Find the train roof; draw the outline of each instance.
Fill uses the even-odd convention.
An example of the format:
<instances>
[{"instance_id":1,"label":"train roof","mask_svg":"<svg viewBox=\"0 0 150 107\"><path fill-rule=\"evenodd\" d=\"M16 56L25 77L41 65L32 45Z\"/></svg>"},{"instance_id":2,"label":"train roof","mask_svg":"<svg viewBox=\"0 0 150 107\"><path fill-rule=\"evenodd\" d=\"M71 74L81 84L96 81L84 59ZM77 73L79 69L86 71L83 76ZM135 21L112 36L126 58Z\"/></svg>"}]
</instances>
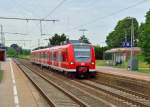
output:
<instances>
[{"instance_id":1,"label":"train roof","mask_svg":"<svg viewBox=\"0 0 150 107\"><path fill-rule=\"evenodd\" d=\"M81 43L72 43L74 44L70 43L68 44L67 44L56 46L50 48L50 49L54 49L63 48L74 45L84 45L93 46L91 44Z\"/></svg>"},{"instance_id":2,"label":"train roof","mask_svg":"<svg viewBox=\"0 0 150 107\"><path fill-rule=\"evenodd\" d=\"M85 47L85 45L89 46L93 46L91 44L81 43L70 43L68 44L60 45L52 47L42 49L34 50L31 52L36 52L47 51L51 49L56 49L63 48L67 48L68 46L77 45L84 45Z\"/></svg>"},{"instance_id":3,"label":"train roof","mask_svg":"<svg viewBox=\"0 0 150 107\"><path fill-rule=\"evenodd\" d=\"M44 49L32 50L32 52L33 52L46 51L50 50L50 48L42 48Z\"/></svg>"}]
</instances>

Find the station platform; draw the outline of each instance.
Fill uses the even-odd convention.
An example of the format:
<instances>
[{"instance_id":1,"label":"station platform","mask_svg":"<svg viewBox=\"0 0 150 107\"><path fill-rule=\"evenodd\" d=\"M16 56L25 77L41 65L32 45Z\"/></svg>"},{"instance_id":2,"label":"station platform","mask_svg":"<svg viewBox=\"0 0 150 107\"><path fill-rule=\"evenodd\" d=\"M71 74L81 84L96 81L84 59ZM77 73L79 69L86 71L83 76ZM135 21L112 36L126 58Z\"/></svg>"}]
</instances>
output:
<instances>
[{"instance_id":1,"label":"station platform","mask_svg":"<svg viewBox=\"0 0 150 107\"><path fill-rule=\"evenodd\" d=\"M1 69L3 70L3 78L1 82L0 83L0 107L48 107L48 105L45 101L44 99L37 90L32 84L30 81L20 69L11 59L6 59L6 61L4 62L0 62Z\"/></svg>"},{"instance_id":2,"label":"station platform","mask_svg":"<svg viewBox=\"0 0 150 107\"><path fill-rule=\"evenodd\" d=\"M136 71L131 71L126 69L116 68L104 66L97 66L96 68L97 72L99 72L111 74L121 76L128 77L140 80L149 81L150 81L150 74L141 73Z\"/></svg>"}]
</instances>

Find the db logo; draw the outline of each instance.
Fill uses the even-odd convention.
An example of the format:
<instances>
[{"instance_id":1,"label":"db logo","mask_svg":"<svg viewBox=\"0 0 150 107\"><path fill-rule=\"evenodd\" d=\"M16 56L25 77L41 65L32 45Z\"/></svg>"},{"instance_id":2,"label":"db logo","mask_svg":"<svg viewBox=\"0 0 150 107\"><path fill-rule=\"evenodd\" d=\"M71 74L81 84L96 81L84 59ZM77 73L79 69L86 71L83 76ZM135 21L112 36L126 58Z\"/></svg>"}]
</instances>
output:
<instances>
[{"instance_id":1,"label":"db logo","mask_svg":"<svg viewBox=\"0 0 150 107\"><path fill-rule=\"evenodd\" d=\"M84 64L86 63L81 63L82 66L86 65Z\"/></svg>"}]
</instances>

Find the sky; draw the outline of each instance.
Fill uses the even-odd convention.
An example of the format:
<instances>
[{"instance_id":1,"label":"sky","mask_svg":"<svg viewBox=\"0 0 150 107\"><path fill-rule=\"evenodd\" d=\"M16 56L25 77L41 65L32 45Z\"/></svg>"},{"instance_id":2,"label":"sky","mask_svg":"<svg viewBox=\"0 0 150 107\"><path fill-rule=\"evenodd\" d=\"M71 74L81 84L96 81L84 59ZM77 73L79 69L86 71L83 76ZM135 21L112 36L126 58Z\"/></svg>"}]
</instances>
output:
<instances>
[{"instance_id":1,"label":"sky","mask_svg":"<svg viewBox=\"0 0 150 107\"><path fill-rule=\"evenodd\" d=\"M51 19L55 19L59 21L54 23L52 22L42 22L42 28L43 34L49 34L41 36L40 33L40 26L39 21L32 21L8 20L0 19L0 23L3 27L3 32L18 33L23 33L29 35L20 35L4 33L6 41L6 46L10 46L11 43L16 43L22 47L32 49L38 46L38 45L43 46L49 44L47 39L57 33L61 34L64 33L71 39L78 39L82 34L81 29L85 29L89 30L85 32L86 37L89 39L92 44L97 45L104 46L106 45L105 41L107 36L114 28L119 20L129 16L137 19L139 23L144 22L146 13L150 8L150 0L0 0L0 17L15 17L24 18ZM28 40L26 41L19 41L21 40Z\"/></svg>"}]
</instances>

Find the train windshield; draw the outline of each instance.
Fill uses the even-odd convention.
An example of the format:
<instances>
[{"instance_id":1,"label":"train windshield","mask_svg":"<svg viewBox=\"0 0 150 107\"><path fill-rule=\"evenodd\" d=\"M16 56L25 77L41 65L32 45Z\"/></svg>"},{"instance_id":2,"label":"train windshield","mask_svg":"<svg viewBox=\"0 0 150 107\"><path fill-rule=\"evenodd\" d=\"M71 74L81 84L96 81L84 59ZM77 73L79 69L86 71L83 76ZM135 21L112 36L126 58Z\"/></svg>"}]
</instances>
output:
<instances>
[{"instance_id":1,"label":"train windshield","mask_svg":"<svg viewBox=\"0 0 150 107\"><path fill-rule=\"evenodd\" d=\"M81 45L75 45L74 48L74 56L77 61L80 62L89 60L91 56L91 50L90 46L86 46L85 44L85 46Z\"/></svg>"}]
</instances>

